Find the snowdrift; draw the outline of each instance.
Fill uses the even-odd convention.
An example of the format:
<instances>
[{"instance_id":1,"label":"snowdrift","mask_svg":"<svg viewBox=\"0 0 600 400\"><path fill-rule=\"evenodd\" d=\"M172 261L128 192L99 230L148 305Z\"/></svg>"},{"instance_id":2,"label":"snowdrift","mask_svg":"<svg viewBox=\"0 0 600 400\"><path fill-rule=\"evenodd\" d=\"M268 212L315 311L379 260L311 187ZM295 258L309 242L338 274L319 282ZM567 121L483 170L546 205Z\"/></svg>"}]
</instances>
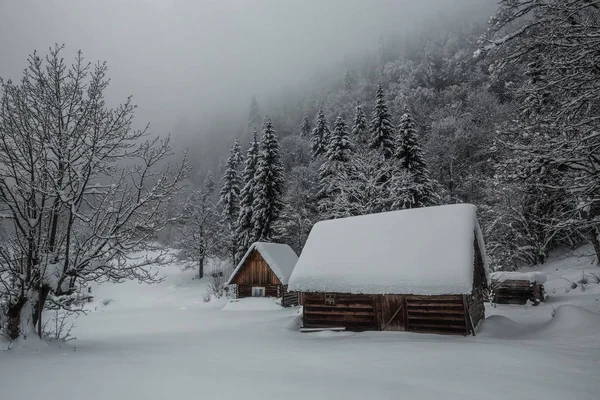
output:
<instances>
[{"instance_id":1,"label":"snowdrift","mask_svg":"<svg viewBox=\"0 0 600 400\"><path fill-rule=\"evenodd\" d=\"M518 323L511 319L500 315L493 315L482 321L477 330L477 335L484 337L501 338L538 338L564 336L567 337L577 337L600 336L600 314L598 314L580 307L571 305L561 305L555 310L554 317L547 322L537 323Z\"/></svg>"},{"instance_id":2,"label":"snowdrift","mask_svg":"<svg viewBox=\"0 0 600 400\"><path fill-rule=\"evenodd\" d=\"M232 311L261 311L276 310L280 310L283 308L278 304L278 300L273 298L241 298L243 299L231 300L223 307L223 310Z\"/></svg>"},{"instance_id":3,"label":"snowdrift","mask_svg":"<svg viewBox=\"0 0 600 400\"><path fill-rule=\"evenodd\" d=\"M548 324L539 331L540 334L551 336L574 336L578 337L591 336L600 336L600 314L595 313L581 307L570 305L561 305L556 309L554 317Z\"/></svg>"}]
</instances>

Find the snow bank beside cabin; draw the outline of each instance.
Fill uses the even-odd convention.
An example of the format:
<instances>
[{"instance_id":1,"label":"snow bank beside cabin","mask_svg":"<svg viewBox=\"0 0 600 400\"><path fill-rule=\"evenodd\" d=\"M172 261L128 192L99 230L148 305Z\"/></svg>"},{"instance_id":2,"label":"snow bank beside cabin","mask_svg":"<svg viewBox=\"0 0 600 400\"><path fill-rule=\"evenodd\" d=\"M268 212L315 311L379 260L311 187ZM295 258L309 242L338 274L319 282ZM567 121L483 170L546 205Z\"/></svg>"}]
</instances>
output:
<instances>
[{"instance_id":1,"label":"snow bank beside cabin","mask_svg":"<svg viewBox=\"0 0 600 400\"><path fill-rule=\"evenodd\" d=\"M545 274L541 272L517 272L499 271L491 274L492 281L501 282L512 280L517 280L528 281L532 283L536 282L540 284L546 283L547 279Z\"/></svg>"},{"instance_id":2,"label":"snow bank beside cabin","mask_svg":"<svg viewBox=\"0 0 600 400\"><path fill-rule=\"evenodd\" d=\"M230 300L223 308L223 310L230 311L260 311L277 310L281 310L282 308L278 301L272 298L249 297L235 300Z\"/></svg>"},{"instance_id":3,"label":"snow bank beside cabin","mask_svg":"<svg viewBox=\"0 0 600 400\"><path fill-rule=\"evenodd\" d=\"M476 206L468 204L459 204L382 213L318 222L313 228L289 281L289 289L293 291L383 294L410 294L423 295L466 294L472 291L474 267L474 241L478 240L486 270L484 243L476 218Z\"/></svg>"}]
</instances>

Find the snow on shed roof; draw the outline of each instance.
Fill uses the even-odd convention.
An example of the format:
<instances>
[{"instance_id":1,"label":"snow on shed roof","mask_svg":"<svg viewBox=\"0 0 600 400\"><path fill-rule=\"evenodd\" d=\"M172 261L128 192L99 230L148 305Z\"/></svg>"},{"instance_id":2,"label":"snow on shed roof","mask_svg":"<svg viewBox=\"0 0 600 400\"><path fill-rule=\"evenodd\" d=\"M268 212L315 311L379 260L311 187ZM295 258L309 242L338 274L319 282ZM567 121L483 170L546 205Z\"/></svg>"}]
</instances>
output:
<instances>
[{"instance_id":1,"label":"snow on shed roof","mask_svg":"<svg viewBox=\"0 0 600 400\"><path fill-rule=\"evenodd\" d=\"M489 283L489 276L483 239L476 217L476 206L469 204L459 204L397 211L324 221L315 224L303 249L289 282L289 289L294 291L381 294L414 294L423 295L466 294L472 292L474 267L474 239L478 240L484 262L486 277Z\"/></svg>"},{"instance_id":2,"label":"snow on shed roof","mask_svg":"<svg viewBox=\"0 0 600 400\"><path fill-rule=\"evenodd\" d=\"M536 271L528 272L502 271L499 271L491 273L491 277L492 281L503 282L513 280L519 280L528 281L532 283L536 282L540 284L545 283L547 279L545 273Z\"/></svg>"},{"instance_id":3,"label":"snow on shed roof","mask_svg":"<svg viewBox=\"0 0 600 400\"><path fill-rule=\"evenodd\" d=\"M247 257L256 249L261 255L265 261L270 267L273 272L284 285L287 284L291 274L298 259L298 257L291 247L285 244L261 242L254 242L249 248L240 261L227 282L229 284L244 264Z\"/></svg>"}]
</instances>

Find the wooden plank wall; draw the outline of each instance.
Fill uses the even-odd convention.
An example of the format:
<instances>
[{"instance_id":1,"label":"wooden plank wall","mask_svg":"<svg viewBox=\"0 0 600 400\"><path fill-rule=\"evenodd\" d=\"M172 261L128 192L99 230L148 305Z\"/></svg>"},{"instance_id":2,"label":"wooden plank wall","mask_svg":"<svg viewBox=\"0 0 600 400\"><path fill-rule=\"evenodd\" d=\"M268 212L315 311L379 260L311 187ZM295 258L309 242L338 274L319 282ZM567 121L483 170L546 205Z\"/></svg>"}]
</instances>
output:
<instances>
[{"instance_id":1,"label":"wooden plank wall","mask_svg":"<svg viewBox=\"0 0 600 400\"><path fill-rule=\"evenodd\" d=\"M237 284L237 294L238 298L252 297L252 287L265 287L265 297L281 297L281 285L275 285L253 284Z\"/></svg>"},{"instance_id":2,"label":"wooden plank wall","mask_svg":"<svg viewBox=\"0 0 600 400\"><path fill-rule=\"evenodd\" d=\"M344 327L347 329L354 331L377 330L378 328L374 310L373 295L339 294L335 293L335 305L329 305L325 304L325 293L303 293L303 312L304 328L311 328Z\"/></svg>"},{"instance_id":3,"label":"wooden plank wall","mask_svg":"<svg viewBox=\"0 0 600 400\"><path fill-rule=\"evenodd\" d=\"M297 306L298 304L298 293L296 292L289 292L288 290L288 286L283 284L282 289L283 293L282 302L282 306L287 307L293 306Z\"/></svg>"},{"instance_id":4,"label":"wooden plank wall","mask_svg":"<svg viewBox=\"0 0 600 400\"><path fill-rule=\"evenodd\" d=\"M269 266L264 260L258 251L254 250L248 257L243 265L234 277L231 283L240 285L243 284L253 284L254 286L281 285L281 282L273 272Z\"/></svg>"},{"instance_id":5,"label":"wooden plank wall","mask_svg":"<svg viewBox=\"0 0 600 400\"><path fill-rule=\"evenodd\" d=\"M430 296L419 296L411 295L406 297L407 319L406 330L413 332L433 333L442 334L458 334L467 335L467 328L465 310L465 306L462 295Z\"/></svg>"},{"instance_id":6,"label":"wooden plank wall","mask_svg":"<svg viewBox=\"0 0 600 400\"><path fill-rule=\"evenodd\" d=\"M527 303L527 300L531 300L534 305L536 305L543 300L543 286L535 282L530 282L527 280L508 280L501 282L492 282L493 292L493 301L498 304L518 304L523 305Z\"/></svg>"}]
</instances>

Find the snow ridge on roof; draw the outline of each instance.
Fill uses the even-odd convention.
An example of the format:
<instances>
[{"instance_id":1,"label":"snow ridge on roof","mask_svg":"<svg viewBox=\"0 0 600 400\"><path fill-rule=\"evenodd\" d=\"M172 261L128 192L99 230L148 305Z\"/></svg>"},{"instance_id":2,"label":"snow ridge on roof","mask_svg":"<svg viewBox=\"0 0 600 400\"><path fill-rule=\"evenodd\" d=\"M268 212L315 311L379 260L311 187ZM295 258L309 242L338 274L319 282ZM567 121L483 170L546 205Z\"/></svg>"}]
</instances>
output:
<instances>
[{"instance_id":1,"label":"snow ridge on roof","mask_svg":"<svg viewBox=\"0 0 600 400\"><path fill-rule=\"evenodd\" d=\"M483 239L476 217L476 206L469 204L460 204L387 212L318 222L313 228L289 281L289 291L379 294L409 294L424 295L467 294L472 292L474 268L474 240L478 241L489 282Z\"/></svg>"},{"instance_id":2,"label":"snow ridge on roof","mask_svg":"<svg viewBox=\"0 0 600 400\"><path fill-rule=\"evenodd\" d=\"M244 264L247 257L256 249L261 255L265 261L270 267L273 272L284 285L287 284L298 259L298 257L291 247L285 244L261 242L254 242L249 248L240 261L227 282L229 284Z\"/></svg>"}]
</instances>

